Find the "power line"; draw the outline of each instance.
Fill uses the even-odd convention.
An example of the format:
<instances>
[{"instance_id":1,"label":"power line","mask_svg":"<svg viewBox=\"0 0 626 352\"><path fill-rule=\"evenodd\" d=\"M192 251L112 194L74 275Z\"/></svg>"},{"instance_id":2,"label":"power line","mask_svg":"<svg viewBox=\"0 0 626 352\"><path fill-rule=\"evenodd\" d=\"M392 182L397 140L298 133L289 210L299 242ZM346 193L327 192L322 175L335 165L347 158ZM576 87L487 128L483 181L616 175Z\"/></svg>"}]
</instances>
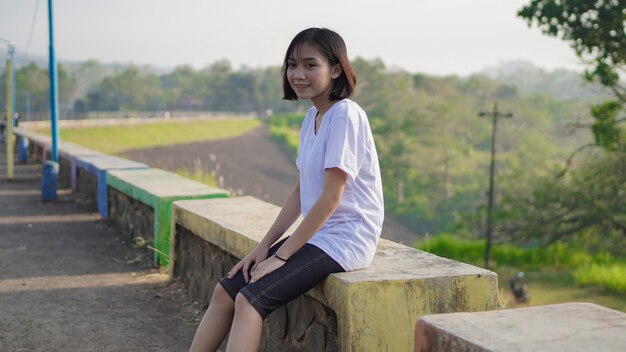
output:
<instances>
[{"instance_id":1,"label":"power line","mask_svg":"<svg viewBox=\"0 0 626 352\"><path fill-rule=\"evenodd\" d=\"M36 4L32 19L30 32L28 42L24 53L24 57L28 57L28 52L31 44L32 38L34 32L34 28L36 21L37 14L38 12L39 0L36 0Z\"/></svg>"}]
</instances>

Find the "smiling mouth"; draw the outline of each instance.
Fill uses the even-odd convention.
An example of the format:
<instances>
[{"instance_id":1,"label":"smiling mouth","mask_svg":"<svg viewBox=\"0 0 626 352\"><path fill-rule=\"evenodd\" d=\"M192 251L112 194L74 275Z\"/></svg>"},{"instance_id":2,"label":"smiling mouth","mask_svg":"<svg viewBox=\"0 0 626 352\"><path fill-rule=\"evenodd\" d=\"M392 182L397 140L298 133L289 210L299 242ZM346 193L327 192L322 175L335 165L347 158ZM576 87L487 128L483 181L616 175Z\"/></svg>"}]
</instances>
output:
<instances>
[{"instance_id":1,"label":"smiling mouth","mask_svg":"<svg viewBox=\"0 0 626 352\"><path fill-rule=\"evenodd\" d=\"M311 85L298 84L294 84L294 87L300 89L304 89L309 87Z\"/></svg>"}]
</instances>

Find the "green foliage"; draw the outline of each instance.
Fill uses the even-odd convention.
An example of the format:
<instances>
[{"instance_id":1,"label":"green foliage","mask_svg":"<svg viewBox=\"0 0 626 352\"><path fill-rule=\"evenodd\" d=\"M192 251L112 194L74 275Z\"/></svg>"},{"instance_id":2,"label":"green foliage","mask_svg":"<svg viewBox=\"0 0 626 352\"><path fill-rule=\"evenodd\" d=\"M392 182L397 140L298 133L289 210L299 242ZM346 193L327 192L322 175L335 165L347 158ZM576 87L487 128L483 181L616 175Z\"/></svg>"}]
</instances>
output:
<instances>
[{"instance_id":1,"label":"green foliage","mask_svg":"<svg viewBox=\"0 0 626 352\"><path fill-rule=\"evenodd\" d=\"M591 110L592 115L594 118L594 122L592 125L592 130L596 144L603 147L607 150L612 151L626 150L623 145L623 140L626 130L621 130L618 124L618 115L622 108L621 103L614 101L609 101L600 104L594 105Z\"/></svg>"},{"instance_id":2,"label":"green foliage","mask_svg":"<svg viewBox=\"0 0 626 352\"><path fill-rule=\"evenodd\" d=\"M113 111L144 110L149 110L155 106L155 100L158 99L159 89L159 77L155 74L149 72L134 66L130 66L118 74L105 77L98 85L96 89L90 92L87 97L87 102L80 105L87 110Z\"/></svg>"},{"instance_id":3,"label":"green foliage","mask_svg":"<svg viewBox=\"0 0 626 352\"><path fill-rule=\"evenodd\" d=\"M15 69L16 99L16 105L13 111L23 112L27 109L25 108L27 98L30 103L30 109L32 112L49 110L49 81L48 70L40 67L33 63L31 63L21 68ZM62 64L58 64L57 75L58 73L59 95L59 102L61 106L68 106L73 100L77 85L76 77L68 72L66 68ZM6 104L6 72L0 73L0 90L5 94L0 94L0 106L4 107Z\"/></svg>"},{"instance_id":4,"label":"green foliage","mask_svg":"<svg viewBox=\"0 0 626 352\"><path fill-rule=\"evenodd\" d=\"M592 107L592 115L594 119L592 126L597 145L601 146L610 151L624 150L624 143L622 139L626 134L626 130L621 123L624 119L617 119L617 115L623 108L626 101L626 90L620 77L626 66L626 33L624 29L624 15L626 11L626 3L622 1L607 1L603 0L585 1L570 1L534 0L519 11L517 15L527 20L529 25L536 23L546 35L559 36L570 44L580 58L592 67L585 74L585 78L590 81L595 80L612 91L616 99Z\"/></svg>"},{"instance_id":5,"label":"green foliage","mask_svg":"<svg viewBox=\"0 0 626 352\"><path fill-rule=\"evenodd\" d=\"M494 244L492 251L492 259L495 266L514 266L526 270L544 267L563 268L574 268L591 263L613 263L613 257L605 252L594 257L582 249L560 242L546 246L538 247L521 247L506 243ZM453 235L442 234L427 239L419 243L418 248L440 256L481 266L484 262L485 240L464 239Z\"/></svg>"},{"instance_id":6,"label":"green foliage","mask_svg":"<svg viewBox=\"0 0 626 352\"><path fill-rule=\"evenodd\" d=\"M159 76L147 67L130 66L116 73L105 77L91 88L86 98L76 101L76 109L80 111L99 110L124 111L130 110L147 111L162 111L166 110L252 112L256 112L262 115L269 110L279 112L294 110L294 104L281 100L282 92L279 68L249 69L244 67L239 70L234 70L228 61L222 60L198 71L187 65L176 67L172 72Z\"/></svg>"},{"instance_id":7,"label":"green foliage","mask_svg":"<svg viewBox=\"0 0 626 352\"><path fill-rule=\"evenodd\" d=\"M617 261L607 252L600 252L593 256L583 249L563 242L557 242L547 246L521 247L512 244L504 243L494 245L492 252L492 258L496 268L513 267L517 270L532 271L540 271L547 268L572 271L577 285L602 287L610 292L619 293L626 293L626 263ZM464 239L451 235L444 234L431 237L429 236L419 244L416 248L444 257L480 266L484 261L485 241L479 240Z\"/></svg>"},{"instance_id":8,"label":"green foliage","mask_svg":"<svg viewBox=\"0 0 626 352\"><path fill-rule=\"evenodd\" d=\"M533 0L518 12L518 16L527 20L529 25L536 23L546 35L559 36L571 45L578 56L593 63L593 70L588 73L589 78L599 78L604 86L619 85L619 73L626 63L626 34L624 30L624 15L625 5L623 1L607 1L603 0L583 1Z\"/></svg>"},{"instance_id":9,"label":"green foliage","mask_svg":"<svg viewBox=\"0 0 626 352\"><path fill-rule=\"evenodd\" d=\"M625 153L597 153L594 160L584 162L560 179L551 174L537 178L529 193L525 190L507 189L501 200L496 219L496 228L500 238L507 238L525 242L537 242L545 244L557 241L572 240L584 243L589 251L609 251L616 255L623 255L626 251L626 157Z\"/></svg>"},{"instance_id":10,"label":"green foliage","mask_svg":"<svg viewBox=\"0 0 626 352\"><path fill-rule=\"evenodd\" d=\"M575 271L574 276L578 284L585 286L598 286L603 287L609 291L616 293L626 293L626 263L615 263L611 264L593 264L586 266L584 266Z\"/></svg>"},{"instance_id":11,"label":"green foliage","mask_svg":"<svg viewBox=\"0 0 626 352\"><path fill-rule=\"evenodd\" d=\"M286 147L294 161L297 156L299 145L299 133L303 117L302 115L296 114L284 114L282 115L276 115L268 118L268 123L271 137L282 145Z\"/></svg>"}]
</instances>

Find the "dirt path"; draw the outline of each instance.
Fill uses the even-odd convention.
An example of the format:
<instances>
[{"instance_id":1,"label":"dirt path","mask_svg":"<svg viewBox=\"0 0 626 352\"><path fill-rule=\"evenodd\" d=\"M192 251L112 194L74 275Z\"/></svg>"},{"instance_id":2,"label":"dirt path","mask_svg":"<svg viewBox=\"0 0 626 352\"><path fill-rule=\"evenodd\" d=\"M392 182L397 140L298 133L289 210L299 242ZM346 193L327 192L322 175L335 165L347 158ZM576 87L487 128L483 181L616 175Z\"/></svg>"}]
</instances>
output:
<instances>
[{"instance_id":1,"label":"dirt path","mask_svg":"<svg viewBox=\"0 0 626 352\"><path fill-rule=\"evenodd\" d=\"M277 205L282 205L290 191L297 176L297 170L294 163L287 154L279 145L270 139L267 127L263 125L242 136L225 140L211 141L125 152L122 156L134 160L146 163L154 167L165 169L175 172L180 169L185 168L192 170L198 169L208 173L213 172L220 181L220 187L230 190L232 195L250 195ZM412 244L416 239L415 235L395 220L389 216L385 219L382 237L401 243Z\"/></svg>"},{"instance_id":2,"label":"dirt path","mask_svg":"<svg viewBox=\"0 0 626 352\"><path fill-rule=\"evenodd\" d=\"M61 351L65 352L104 351L187 351L198 323L200 308L188 302L182 289L167 281L167 277L151 269L149 262L140 261L140 253L119 239L123 237L101 220L91 204L67 190L58 190L59 201L52 203L41 203L39 176L41 165L17 166L16 174L20 181L0 180L0 351ZM6 176L4 147L0 146L0 178Z\"/></svg>"}]
</instances>

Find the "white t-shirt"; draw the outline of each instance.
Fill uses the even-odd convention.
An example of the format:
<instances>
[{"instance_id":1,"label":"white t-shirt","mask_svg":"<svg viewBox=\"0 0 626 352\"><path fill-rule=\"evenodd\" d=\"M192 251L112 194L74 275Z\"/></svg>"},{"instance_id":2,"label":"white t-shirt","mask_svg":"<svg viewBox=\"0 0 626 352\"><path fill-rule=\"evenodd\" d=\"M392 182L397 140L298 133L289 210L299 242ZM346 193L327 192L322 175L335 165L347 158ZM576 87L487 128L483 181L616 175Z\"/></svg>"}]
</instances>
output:
<instances>
[{"instance_id":1,"label":"white t-shirt","mask_svg":"<svg viewBox=\"0 0 626 352\"><path fill-rule=\"evenodd\" d=\"M354 102L347 98L336 102L325 114L317 134L315 134L315 117L318 111L315 107L311 107L304 120L300 135L300 145L296 162L300 175L301 212L304 218L322 193L325 169L339 168L348 175L344 192L337 209L322 227L308 242L321 249L348 271L366 268L372 261L381 232L384 215L384 208L381 178L377 153L366 113Z\"/></svg>"}]
</instances>

